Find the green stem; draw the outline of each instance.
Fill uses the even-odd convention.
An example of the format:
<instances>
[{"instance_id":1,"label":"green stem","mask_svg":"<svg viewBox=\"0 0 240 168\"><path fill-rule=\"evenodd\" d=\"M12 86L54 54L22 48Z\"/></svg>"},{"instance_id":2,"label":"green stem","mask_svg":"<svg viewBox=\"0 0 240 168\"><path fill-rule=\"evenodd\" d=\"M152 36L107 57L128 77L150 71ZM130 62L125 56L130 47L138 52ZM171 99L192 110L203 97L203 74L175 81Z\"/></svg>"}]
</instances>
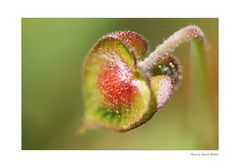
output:
<instances>
[{"instance_id":1,"label":"green stem","mask_svg":"<svg viewBox=\"0 0 240 168\"><path fill-rule=\"evenodd\" d=\"M210 143L204 145L209 147L207 148L215 149L217 148L216 143L216 134L217 124L214 118L215 113L212 100L212 93L209 82L207 74L206 63L206 49L205 44L200 41L195 40L191 42L191 46L190 69L190 77L189 98L190 102L189 103L189 111L188 115L191 120L189 121L191 129L197 132L201 138L205 140L206 143Z\"/></svg>"}]
</instances>

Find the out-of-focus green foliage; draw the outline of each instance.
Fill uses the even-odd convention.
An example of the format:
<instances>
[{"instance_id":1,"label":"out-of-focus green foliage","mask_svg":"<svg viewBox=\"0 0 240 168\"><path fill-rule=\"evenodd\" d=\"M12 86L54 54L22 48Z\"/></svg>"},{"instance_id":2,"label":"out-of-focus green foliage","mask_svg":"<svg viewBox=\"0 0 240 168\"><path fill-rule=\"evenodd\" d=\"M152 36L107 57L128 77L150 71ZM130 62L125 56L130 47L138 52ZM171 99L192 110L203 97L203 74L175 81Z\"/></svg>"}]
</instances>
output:
<instances>
[{"instance_id":1,"label":"out-of-focus green foliage","mask_svg":"<svg viewBox=\"0 0 240 168\"><path fill-rule=\"evenodd\" d=\"M22 19L22 149L218 149L218 19ZM82 71L83 61L89 50L98 39L104 35L111 32L121 30L130 30L135 31L141 34L147 39L152 50L176 30L190 24L195 24L202 28L206 35L209 45L209 52L204 59L191 56L191 51L194 51L194 45L190 51L190 44L185 44L177 49L174 53L179 59L183 67L183 79L180 83L179 88L175 93L169 103L161 110L147 123L138 128L125 133L117 133L106 130L98 130L81 135L77 134L83 116L84 110L81 86L82 84ZM205 68L204 73L198 72L204 64ZM202 74L198 79L196 75Z\"/></svg>"}]
</instances>

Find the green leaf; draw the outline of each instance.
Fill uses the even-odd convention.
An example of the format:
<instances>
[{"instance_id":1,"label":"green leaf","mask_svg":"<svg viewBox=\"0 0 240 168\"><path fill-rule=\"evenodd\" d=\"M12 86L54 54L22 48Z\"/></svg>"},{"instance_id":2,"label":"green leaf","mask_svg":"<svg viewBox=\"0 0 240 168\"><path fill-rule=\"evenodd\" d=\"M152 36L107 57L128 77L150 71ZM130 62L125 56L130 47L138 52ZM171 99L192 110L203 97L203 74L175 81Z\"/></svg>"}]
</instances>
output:
<instances>
[{"instance_id":1,"label":"green leaf","mask_svg":"<svg viewBox=\"0 0 240 168\"><path fill-rule=\"evenodd\" d=\"M129 48L119 39L110 34L110 36L107 36L99 40L88 55L85 65L84 74L85 107L86 111L86 117L88 121L88 124L91 123L97 126L109 128L116 131L126 131L139 125L145 117L145 113L148 113L151 100L151 91L149 83L143 74L139 71L135 65L135 56L140 57L139 54L143 52L140 48L139 50L134 49L135 54L131 53L131 48ZM127 46L130 46L130 41Z\"/></svg>"}]
</instances>

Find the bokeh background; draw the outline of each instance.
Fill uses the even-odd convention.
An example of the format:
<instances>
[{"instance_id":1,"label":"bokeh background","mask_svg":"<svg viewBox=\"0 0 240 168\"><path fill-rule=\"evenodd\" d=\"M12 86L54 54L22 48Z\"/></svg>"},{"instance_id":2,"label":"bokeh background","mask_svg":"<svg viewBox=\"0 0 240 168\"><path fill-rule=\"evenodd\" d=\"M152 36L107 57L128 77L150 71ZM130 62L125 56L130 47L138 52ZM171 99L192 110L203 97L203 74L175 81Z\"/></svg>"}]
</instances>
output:
<instances>
[{"instance_id":1,"label":"bokeh background","mask_svg":"<svg viewBox=\"0 0 240 168\"><path fill-rule=\"evenodd\" d=\"M124 18L113 19L67 18L62 19L58 18L22 18L22 149L129 149L196 150L214 150L218 149L218 19L213 18L189 19L174 19ZM119 30L130 30L135 31L141 34L148 40L151 51L165 39L175 31L189 24L195 24L202 28L206 35L208 40L208 51L204 59L204 74L205 78L198 78L198 74L201 70L196 62L198 60L191 57L191 51L189 42L181 46L173 53L178 57L182 64L183 68L183 78L177 90L167 105L154 115L152 119L142 126L124 133L118 133L107 130L101 129L81 135L76 133L81 124L84 111L81 83L81 71L84 59L89 50L98 39L108 33Z\"/></svg>"}]
</instances>

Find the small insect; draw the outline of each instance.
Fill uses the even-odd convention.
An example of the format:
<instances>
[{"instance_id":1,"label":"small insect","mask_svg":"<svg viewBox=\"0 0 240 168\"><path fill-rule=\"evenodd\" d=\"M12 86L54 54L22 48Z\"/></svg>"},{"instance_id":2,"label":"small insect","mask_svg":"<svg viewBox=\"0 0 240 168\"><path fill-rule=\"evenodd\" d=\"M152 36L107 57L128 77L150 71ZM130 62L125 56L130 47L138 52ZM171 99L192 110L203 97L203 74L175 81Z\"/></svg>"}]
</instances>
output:
<instances>
[{"instance_id":1,"label":"small insect","mask_svg":"<svg viewBox=\"0 0 240 168\"><path fill-rule=\"evenodd\" d=\"M181 66L178 60L171 54L175 48L184 42L193 39L204 40L204 35L201 29L196 26L190 25L176 32L160 45L147 58L145 55L148 49L147 41L138 33L130 31L124 31L114 32L107 35L98 40L86 57L83 73L83 86L85 106L85 120L81 130L82 132L86 130L101 127L121 132L130 130L139 126L147 121L168 102L182 76Z\"/></svg>"}]
</instances>

